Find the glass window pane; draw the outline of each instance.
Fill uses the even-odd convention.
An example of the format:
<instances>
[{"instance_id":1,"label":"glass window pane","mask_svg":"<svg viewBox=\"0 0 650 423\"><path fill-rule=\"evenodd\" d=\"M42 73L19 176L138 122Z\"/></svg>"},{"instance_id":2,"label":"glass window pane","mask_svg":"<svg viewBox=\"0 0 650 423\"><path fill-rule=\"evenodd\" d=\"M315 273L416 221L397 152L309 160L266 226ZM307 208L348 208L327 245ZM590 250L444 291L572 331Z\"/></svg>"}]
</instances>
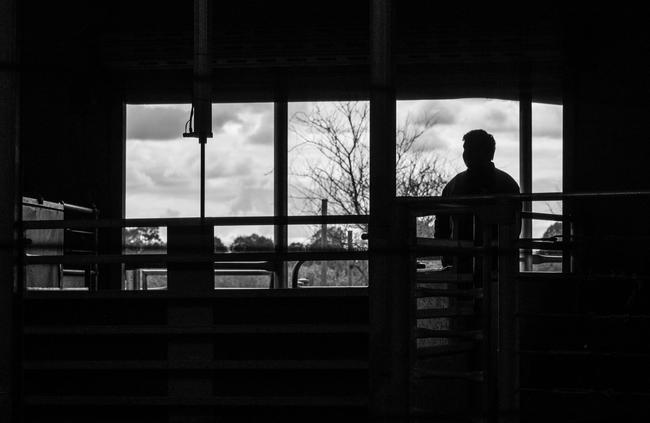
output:
<instances>
[{"instance_id":1,"label":"glass window pane","mask_svg":"<svg viewBox=\"0 0 650 423\"><path fill-rule=\"evenodd\" d=\"M200 147L196 139L182 137L186 123L190 116L190 105L127 105L126 171L126 218L185 217L197 217L200 213ZM273 103L268 103L213 104L213 138L208 140L206 147L206 216L273 215Z\"/></svg>"},{"instance_id":2,"label":"glass window pane","mask_svg":"<svg viewBox=\"0 0 650 423\"><path fill-rule=\"evenodd\" d=\"M273 216L273 184L274 178L273 121L274 103L233 103L231 104L213 104L213 138L208 141L206 148L206 216ZM199 148L198 143L192 143L195 148Z\"/></svg>"},{"instance_id":3,"label":"glass window pane","mask_svg":"<svg viewBox=\"0 0 650 423\"><path fill-rule=\"evenodd\" d=\"M494 136L496 142L495 165L519 182L519 103L515 101L494 99L469 98L463 99L428 100L406 100L397 102L397 178L398 196L426 196L439 195L446 184L452 177L466 169L462 158L463 148L462 136L473 129L483 129Z\"/></svg>"},{"instance_id":4,"label":"glass window pane","mask_svg":"<svg viewBox=\"0 0 650 423\"><path fill-rule=\"evenodd\" d=\"M532 171L533 175L532 188L533 192L561 192L563 183L562 177L563 127L563 105L532 103L532 129L533 133L532 144ZM562 201L546 201L544 202L533 202L533 211L537 212L558 214L562 213ZM550 225L550 222L535 221L533 227L533 236L540 237L545 233Z\"/></svg>"},{"instance_id":5,"label":"glass window pane","mask_svg":"<svg viewBox=\"0 0 650 423\"><path fill-rule=\"evenodd\" d=\"M346 215L369 214L369 103L365 101L359 102L311 102L289 103L288 107L289 123L288 146L289 176L288 174L289 198L288 210L290 215L305 215L322 214L322 199L327 200L327 215Z\"/></svg>"},{"instance_id":6,"label":"glass window pane","mask_svg":"<svg viewBox=\"0 0 650 423\"><path fill-rule=\"evenodd\" d=\"M190 105L127 105L126 130L126 218L195 217L199 215L199 195L200 183L199 179L200 153L198 146L190 140L182 138L183 129L190 113Z\"/></svg>"}]
</instances>

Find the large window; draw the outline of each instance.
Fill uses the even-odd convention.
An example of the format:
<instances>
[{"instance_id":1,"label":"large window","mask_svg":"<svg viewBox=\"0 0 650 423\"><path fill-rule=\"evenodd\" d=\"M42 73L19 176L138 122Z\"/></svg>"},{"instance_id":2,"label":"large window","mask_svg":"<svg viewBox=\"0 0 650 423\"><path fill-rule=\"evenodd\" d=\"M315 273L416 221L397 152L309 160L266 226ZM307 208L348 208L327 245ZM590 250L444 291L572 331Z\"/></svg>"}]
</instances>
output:
<instances>
[{"instance_id":1,"label":"large window","mask_svg":"<svg viewBox=\"0 0 650 423\"><path fill-rule=\"evenodd\" d=\"M126 218L197 217L200 213L200 148L196 139L181 137L190 113L190 105L127 105L126 175ZM213 138L209 139L205 150L206 184L206 217L273 215L273 103L234 103L213 105ZM224 252L266 250L273 249L273 226L224 226L215 228L215 250ZM167 240L165 228L128 228L125 232L126 252L140 254L164 251ZM269 287L270 276L252 272L231 272L221 269L215 269L215 285L222 287ZM165 287L165 269L131 269L127 274L127 286Z\"/></svg>"},{"instance_id":2,"label":"large window","mask_svg":"<svg viewBox=\"0 0 650 423\"><path fill-rule=\"evenodd\" d=\"M322 102L318 103L290 103L287 123L288 135L287 207L289 215L366 215L369 207L368 102ZM127 110L126 170L126 218L199 217L200 179L200 147L195 139L184 139L181 135L190 114L190 105L128 105ZM206 217L270 216L274 214L274 165L274 105L270 103L213 104L213 138L209 139L205 151L205 179ZM363 224L291 225L287 228L287 250L292 251L357 251L367 247L361 235L368 230ZM290 272L295 269L301 286L332 286L367 285L367 261L289 262ZM216 252L271 251L275 248L274 226L243 226L217 226L214 230ZM165 228L128 228L125 232L126 252L136 254L164 252L167 240ZM215 287L269 287L270 272L235 272L222 266L215 273ZM128 269L126 287L165 287L165 273L162 269Z\"/></svg>"},{"instance_id":3,"label":"large window","mask_svg":"<svg viewBox=\"0 0 650 423\"><path fill-rule=\"evenodd\" d=\"M329 101L325 102L293 102L288 104L287 124L287 178L275 178L277 153L274 135L274 103L233 103L213 105L213 138L208 140L205 153L206 217L269 216L274 215L274 195L286 188L287 209L288 215L366 215L370 214L369 105L368 101ZM519 102L506 100L470 98L466 99L397 101L396 141L397 161L396 176L397 196L438 196L447 182L457 173L464 170L462 137L469 130L481 128L495 136L497 147L494 164L520 182ZM200 150L196 139L184 139L181 135L190 114L190 105L128 105L127 110L126 172L126 218L195 217L199 215L200 181ZM533 103L532 112L533 144L532 172L533 192L562 190L562 106ZM356 251L368 249L362 235L368 230L364 223L319 225L288 225L285 242L288 251ZM367 285L367 261L335 262L290 263L289 269L295 268L302 286ZM269 251L276 248L274 226L215 226L215 250L220 252ZM125 233L127 252L140 254L165 251L166 233L164 228L128 228ZM257 275L252 279L231 275L216 280L217 287L268 286L267 281ZM562 228L547 221L536 220L533 224L533 236L540 237ZM534 203L533 211L561 213L561 203ZM433 220L421 218L418 229L425 236L432 235ZM286 187L273 185L285 179ZM160 280L160 272L153 275Z\"/></svg>"}]
</instances>

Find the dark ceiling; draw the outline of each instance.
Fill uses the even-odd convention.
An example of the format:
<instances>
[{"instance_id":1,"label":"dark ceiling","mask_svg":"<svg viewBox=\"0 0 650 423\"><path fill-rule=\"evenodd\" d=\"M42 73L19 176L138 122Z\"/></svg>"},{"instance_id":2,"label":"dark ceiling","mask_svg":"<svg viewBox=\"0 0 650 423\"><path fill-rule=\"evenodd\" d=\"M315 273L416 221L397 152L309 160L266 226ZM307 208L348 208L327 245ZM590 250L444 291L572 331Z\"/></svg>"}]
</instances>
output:
<instances>
[{"instance_id":1,"label":"dark ceiling","mask_svg":"<svg viewBox=\"0 0 650 423\"><path fill-rule=\"evenodd\" d=\"M588 28L602 35L596 23L604 20L605 12L590 11L587 19L577 10L568 10L547 4L536 9L498 9L489 4L478 8L462 2L447 4L417 1L395 1L393 34L398 97L432 97L493 96L507 98L517 98L523 68L528 70L536 99L562 102L563 75L567 66L567 42ZM369 1L292 2L241 0L234 2L213 2L213 60L215 72L215 89L226 98L272 95L279 81L283 81L291 98L363 96L368 87L369 25ZM97 72L123 80L126 94L134 101L176 96L189 90L189 74L192 64L192 33L193 13L191 1L136 1L52 2L33 4L33 0L25 0L21 13L23 45L22 60L26 71L48 68L55 72Z\"/></svg>"}]
</instances>

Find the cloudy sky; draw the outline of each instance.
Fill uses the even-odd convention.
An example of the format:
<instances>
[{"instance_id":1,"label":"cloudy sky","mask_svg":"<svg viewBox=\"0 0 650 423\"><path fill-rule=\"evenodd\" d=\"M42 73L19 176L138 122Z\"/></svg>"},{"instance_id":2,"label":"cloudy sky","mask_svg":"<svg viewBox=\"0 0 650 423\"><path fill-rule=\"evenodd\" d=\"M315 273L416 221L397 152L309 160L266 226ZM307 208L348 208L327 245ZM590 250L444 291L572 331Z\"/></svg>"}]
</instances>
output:
<instances>
[{"instance_id":1,"label":"cloudy sky","mask_svg":"<svg viewBox=\"0 0 650 423\"><path fill-rule=\"evenodd\" d=\"M199 201L200 148L196 139L182 139L181 134L190 112L190 105L127 105L126 197L126 217L174 217L199 216ZM213 104L213 138L209 140L206 149L206 216L248 216L273 215L273 103ZM471 129L482 128L493 134L497 142L495 165L519 180L518 137L518 102L481 99L398 101L398 120L434 113L438 123L423 135L423 143L427 149L445 159L452 170L463 170L461 136ZM538 192L559 191L561 187L562 106L533 104L533 189ZM227 244L238 234L255 232L272 236L272 227L218 228L216 232ZM293 103L289 111L308 110L312 105L308 103ZM534 208L539 211L560 210L555 204L539 204ZM546 227L542 222L535 227L538 234ZM300 210L300 205L292 204L292 210Z\"/></svg>"}]
</instances>

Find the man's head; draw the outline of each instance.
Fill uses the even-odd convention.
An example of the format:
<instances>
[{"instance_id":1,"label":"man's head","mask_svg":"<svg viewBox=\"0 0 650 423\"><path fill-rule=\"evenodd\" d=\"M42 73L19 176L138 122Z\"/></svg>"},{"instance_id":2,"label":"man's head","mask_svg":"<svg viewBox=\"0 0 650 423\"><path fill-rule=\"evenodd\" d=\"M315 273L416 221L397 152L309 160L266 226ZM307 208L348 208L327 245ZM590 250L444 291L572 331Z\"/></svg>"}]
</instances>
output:
<instances>
[{"instance_id":1,"label":"man's head","mask_svg":"<svg viewBox=\"0 0 650 423\"><path fill-rule=\"evenodd\" d=\"M481 129L477 129L466 133L463 137L464 146L463 158L466 165L469 169L486 167L493 160L495 151L495 141L492 135Z\"/></svg>"}]
</instances>

